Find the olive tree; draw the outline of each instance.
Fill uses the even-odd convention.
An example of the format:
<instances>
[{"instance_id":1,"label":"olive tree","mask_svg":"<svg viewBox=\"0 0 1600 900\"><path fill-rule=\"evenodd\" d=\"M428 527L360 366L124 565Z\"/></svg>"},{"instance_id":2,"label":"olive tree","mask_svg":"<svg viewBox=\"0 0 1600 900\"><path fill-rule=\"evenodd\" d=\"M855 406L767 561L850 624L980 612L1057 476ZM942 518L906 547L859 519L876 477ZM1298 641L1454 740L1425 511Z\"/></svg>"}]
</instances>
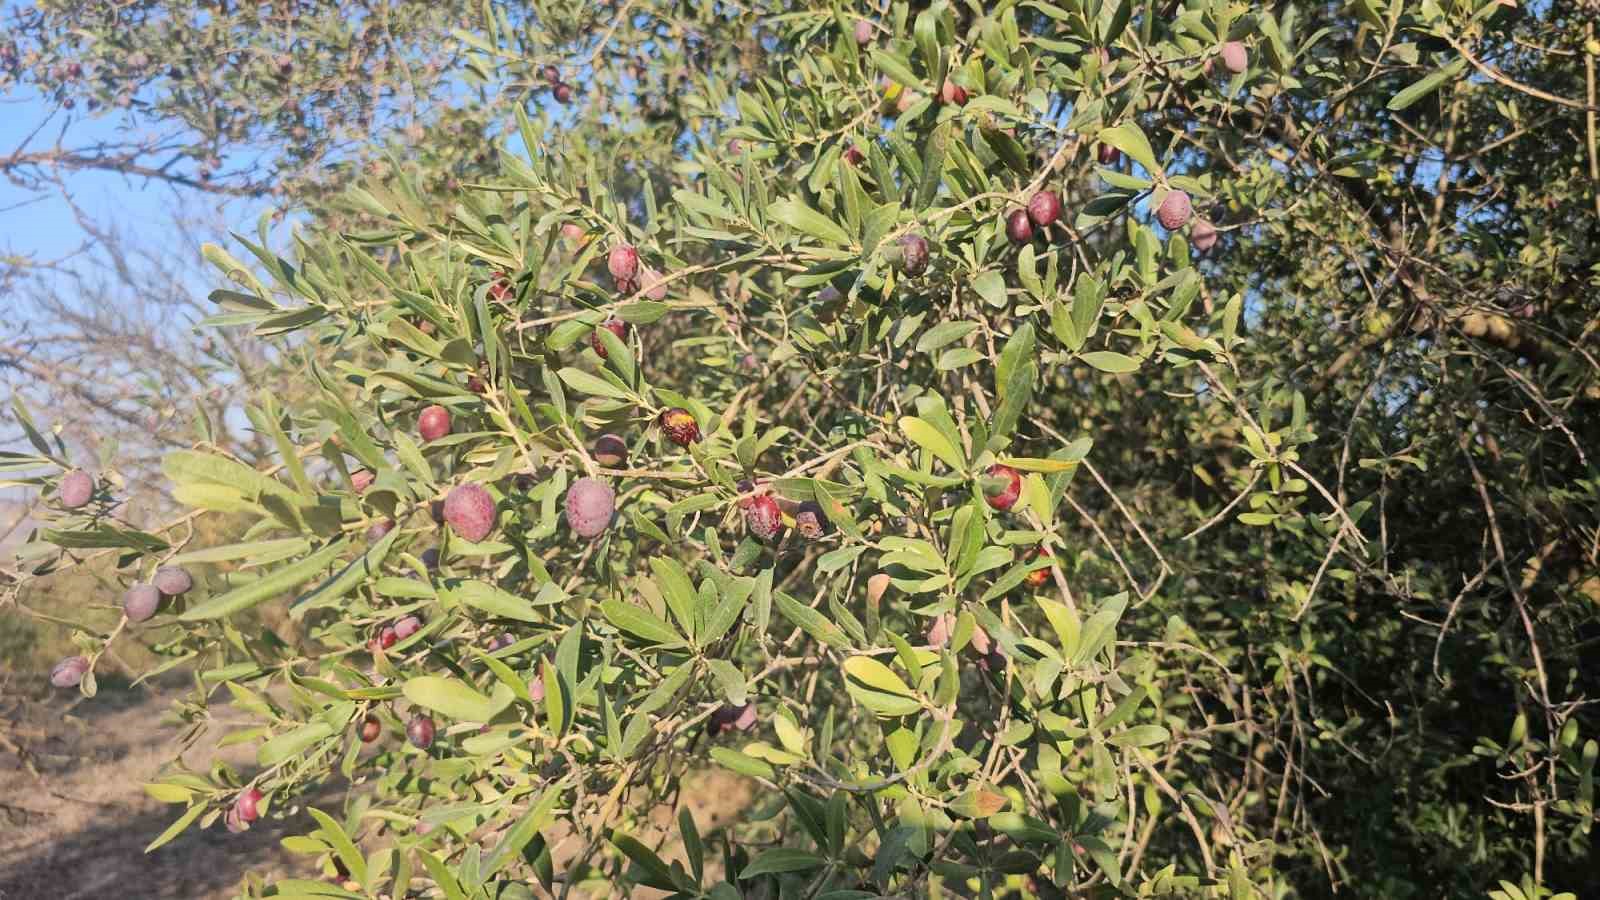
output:
<instances>
[{"instance_id":1,"label":"olive tree","mask_svg":"<svg viewBox=\"0 0 1600 900\"><path fill-rule=\"evenodd\" d=\"M170 666L194 665L199 689L179 712L198 727L221 699L254 718L225 739L257 745L255 771L167 771L149 789L182 809L154 848L186 829L295 813L308 786L342 774L354 785L342 810L314 809L295 844L335 880L247 884L248 896L505 897L651 887L680 897L869 896L1278 896L1332 891L1542 897L1586 886L1596 746L1580 654L1593 643L1593 430L1576 413L1592 397L1590 232L1556 231L1551 214L1586 209L1581 175L1550 199L1529 162L1477 183L1479 160L1551 127L1594 163L1593 99L1571 99L1593 57L1554 11L1489 4L1259 6L1070 2L1049 4L680 8L663 2L546 10L519 24L496 7L465 41L474 69L510 85L494 174L441 187L432 168L402 161L338 196L284 257L261 234L204 250L223 278L211 325L253 329L298 361L295 391L263 393L248 416L276 458L252 466L204 440L163 460L186 516L229 516L239 539L204 548L110 520L114 494L78 473L41 479L57 517L26 552L39 569L103 546L163 596L130 595L114 629L85 631L52 680L92 692L97 655L154 616ZM684 811L664 839L651 816L707 768L746 778L758 798L731 823L709 829ZM12 467L71 466L43 435ZM267 608L281 609L293 627L260 628Z\"/></svg>"}]
</instances>

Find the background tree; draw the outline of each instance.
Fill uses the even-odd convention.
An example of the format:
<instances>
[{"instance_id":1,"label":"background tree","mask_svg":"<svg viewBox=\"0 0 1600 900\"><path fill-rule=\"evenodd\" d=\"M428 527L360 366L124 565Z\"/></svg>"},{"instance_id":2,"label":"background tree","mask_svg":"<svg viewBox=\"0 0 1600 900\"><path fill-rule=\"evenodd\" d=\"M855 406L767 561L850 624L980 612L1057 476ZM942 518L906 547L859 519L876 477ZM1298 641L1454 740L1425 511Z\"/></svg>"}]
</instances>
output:
<instances>
[{"instance_id":1,"label":"background tree","mask_svg":"<svg viewBox=\"0 0 1600 900\"><path fill-rule=\"evenodd\" d=\"M500 10L463 36L468 70L499 94L495 175L469 179L403 157L350 192L324 194L288 258L242 242L206 252L231 283L213 296L231 325L277 336L300 390L259 398L250 422L279 452L263 468L206 440L165 460L180 501L241 523L240 541L197 550L64 509L31 558L95 541L125 548L130 581L161 563L215 567L156 621L180 626L162 650L257 715L260 772L169 773L157 790L186 808L167 837L196 822L243 827L339 770L372 778L301 844L360 897L428 881L450 897L642 884L687 896L858 896L1011 890L1039 896L1129 893L1528 897L1593 890L1594 646L1593 358L1596 192L1593 28L1577 6L1357 2L1344 6L1082 3L908 9L591 7ZM629 837L649 809L706 764L748 775L766 797L747 818L709 834L680 819L683 867ZM128 623L80 638L88 657L55 673L93 688L94 655ZM292 630L240 626L286 594ZM45 466L48 445L13 465Z\"/></svg>"},{"instance_id":2,"label":"background tree","mask_svg":"<svg viewBox=\"0 0 1600 900\"><path fill-rule=\"evenodd\" d=\"M80 248L56 260L16 249L0 266L0 282L12 304L0 337L0 376L11 396L33 409L54 408L67 447L92 457L133 494L121 514L142 527L170 517L174 508L158 474L159 456L199 435L253 459L260 439L243 433L242 395L275 388L275 356L243 329L194 328L211 313L197 246L226 236L225 221L253 220L258 212L297 216L321 210L320 201L388 152L415 159L435 171L440 185L486 169L481 93L464 79L451 29L472 19L465 9L430 4L246 5L203 3L69 4L10 5L0 47L0 87L21 141L0 154L0 171L25 198L9 210L21 222L38 202L64 203L83 232ZM122 175L126 191L162 192L174 209L166 234L156 235L87 199L86 175ZM7 531L32 526L35 496L6 497ZM25 443L20 422L10 421L3 437L10 447ZM48 587L34 600L54 612ZM26 243L28 231L18 228L10 241Z\"/></svg>"},{"instance_id":3,"label":"background tree","mask_svg":"<svg viewBox=\"0 0 1600 900\"><path fill-rule=\"evenodd\" d=\"M232 196L273 195L303 203L341 182L343 169L361 164L372 152L374 131L419 141L429 127L447 130L460 80L446 75L460 61L446 35L470 21L465 3L346 3L336 7L299 1L247 4L202 1L190 3L143 2L127 4L46 3L12 8L8 43L0 46L0 62L16 85L34 88L56 99L63 117L117 116L128 126L125 138L82 147L56 141L55 129L44 129L8 157L2 167L15 182L46 185L59 170L99 170L161 180L182 188Z\"/></svg>"}]
</instances>

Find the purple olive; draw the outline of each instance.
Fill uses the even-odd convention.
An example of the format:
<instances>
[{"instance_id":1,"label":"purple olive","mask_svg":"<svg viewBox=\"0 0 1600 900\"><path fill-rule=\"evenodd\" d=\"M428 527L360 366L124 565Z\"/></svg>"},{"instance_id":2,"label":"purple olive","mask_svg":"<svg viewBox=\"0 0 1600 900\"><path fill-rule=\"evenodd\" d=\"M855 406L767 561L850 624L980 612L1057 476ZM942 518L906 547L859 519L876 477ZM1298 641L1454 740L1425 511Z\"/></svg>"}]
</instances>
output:
<instances>
[{"instance_id":1,"label":"purple olive","mask_svg":"<svg viewBox=\"0 0 1600 900\"><path fill-rule=\"evenodd\" d=\"M1006 220L1006 232L1010 240L1018 244L1024 244L1030 241L1033 236L1032 224L1027 210L1021 208L1011 211Z\"/></svg>"},{"instance_id":2,"label":"purple olive","mask_svg":"<svg viewBox=\"0 0 1600 900\"><path fill-rule=\"evenodd\" d=\"M52 685L58 688L69 688L78 686L82 679L89 669L89 661L83 656L74 656L62 660L53 668L50 674L50 680Z\"/></svg>"},{"instance_id":3,"label":"purple olive","mask_svg":"<svg viewBox=\"0 0 1600 900\"><path fill-rule=\"evenodd\" d=\"M1244 43L1239 41L1228 41L1222 45L1220 54L1225 67L1232 73L1237 74L1242 73L1248 69L1248 51Z\"/></svg>"},{"instance_id":4,"label":"purple olive","mask_svg":"<svg viewBox=\"0 0 1600 900\"><path fill-rule=\"evenodd\" d=\"M709 735L713 737L723 732L735 730L748 731L756 724L757 712L754 702L748 702L741 706L726 704L716 710L707 721L706 729Z\"/></svg>"},{"instance_id":5,"label":"purple olive","mask_svg":"<svg viewBox=\"0 0 1600 900\"><path fill-rule=\"evenodd\" d=\"M1061 211L1061 203L1059 195L1055 191L1047 190L1042 190L1035 193L1029 200L1027 207L1027 214L1032 223L1040 227L1047 227L1055 222L1059 218Z\"/></svg>"},{"instance_id":6,"label":"purple olive","mask_svg":"<svg viewBox=\"0 0 1600 900\"><path fill-rule=\"evenodd\" d=\"M615 493L609 485L600 479L585 477L574 482L567 492L564 503L566 520L574 532L584 538L592 539L603 533L610 527L615 511Z\"/></svg>"},{"instance_id":7,"label":"purple olive","mask_svg":"<svg viewBox=\"0 0 1600 900\"><path fill-rule=\"evenodd\" d=\"M1166 194L1156 212L1156 218L1165 229L1172 230L1177 230L1187 223L1192 213L1192 200L1186 192L1179 190L1173 190Z\"/></svg>"},{"instance_id":8,"label":"purple olive","mask_svg":"<svg viewBox=\"0 0 1600 900\"><path fill-rule=\"evenodd\" d=\"M904 236L900 241L901 259L901 268L904 274L911 277L919 276L927 270L929 259L929 245L924 237L914 234Z\"/></svg>"},{"instance_id":9,"label":"purple olive","mask_svg":"<svg viewBox=\"0 0 1600 900\"><path fill-rule=\"evenodd\" d=\"M154 584L136 584L125 593L123 600L124 613L130 622L142 622L151 618L156 612L161 602L162 592Z\"/></svg>"},{"instance_id":10,"label":"purple olive","mask_svg":"<svg viewBox=\"0 0 1600 900\"><path fill-rule=\"evenodd\" d=\"M73 470L65 475L60 481L57 494L58 501L65 509L77 509L86 505L93 496L95 484L93 477L82 470Z\"/></svg>"},{"instance_id":11,"label":"purple olive","mask_svg":"<svg viewBox=\"0 0 1600 900\"><path fill-rule=\"evenodd\" d=\"M394 629L395 634L398 640L403 640L414 634L422 628L422 622L416 615L408 615L395 624Z\"/></svg>"},{"instance_id":12,"label":"purple olive","mask_svg":"<svg viewBox=\"0 0 1600 900\"><path fill-rule=\"evenodd\" d=\"M247 823L257 820L260 815L259 805L263 797L262 792L255 788L249 788L238 796L235 802L234 807L240 821Z\"/></svg>"},{"instance_id":13,"label":"purple olive","mask_svg":"<svg viewBox=\"0 0 1600 900\"><path fill-rule=\"evenodd\" d=\"M184 594L193 587L193 578L187 570L176 566L164 566L157 569L152 579L152 584L165 596L174 597Z\"/></svg>"},{"instance_id":14,"label":"purple olive","mask_svg":"<svg viewBox=\"0 0 1600 900\"><path fill-rule=\"evenodd\" d=\"M424 715L417 715L408 722L406 728L406 735L411 744L419 749L425 750L432 746L435 736L435 725L431 717Z\"/></svg>"}]
</instances>

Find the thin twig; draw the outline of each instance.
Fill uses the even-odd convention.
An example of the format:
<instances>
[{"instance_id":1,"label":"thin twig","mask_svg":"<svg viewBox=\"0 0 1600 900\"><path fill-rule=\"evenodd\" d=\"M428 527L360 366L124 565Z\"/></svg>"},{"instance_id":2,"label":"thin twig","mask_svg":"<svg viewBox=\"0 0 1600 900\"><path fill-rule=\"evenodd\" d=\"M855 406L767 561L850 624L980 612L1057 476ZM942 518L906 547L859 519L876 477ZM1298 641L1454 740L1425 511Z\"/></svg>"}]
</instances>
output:
<instances>
[{"instance_id":1,"label":"thin twig","mask_svg":"<svg viewBox=\"0 0 1600 900\"><path fill-rule=\"evenodd\" d=\"M1258 469L1253 471L1252 477L1244 489L1231 501L1209 520L1181 538L1185 541L1192 540L1225 518L1229 512L1249 495L1262 476L1262 471Z\"/></svg>"}]
</instances>

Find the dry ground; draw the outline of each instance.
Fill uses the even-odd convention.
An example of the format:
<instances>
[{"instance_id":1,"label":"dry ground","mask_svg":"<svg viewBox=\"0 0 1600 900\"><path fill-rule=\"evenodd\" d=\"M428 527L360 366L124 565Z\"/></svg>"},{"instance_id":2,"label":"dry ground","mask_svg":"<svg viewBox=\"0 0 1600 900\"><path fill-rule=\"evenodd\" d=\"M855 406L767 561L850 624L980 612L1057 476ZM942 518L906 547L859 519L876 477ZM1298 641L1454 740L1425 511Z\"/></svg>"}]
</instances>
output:
<instances>
[{"instance_id":1,"label":"dry ground","mask_svg":"<svg viewBox=\"0 0 1600 900\"><path fill-rule=\"evenodd\" d=\"M85 900L114 897L129 900L221 900L232 897L246 870L307 875L303 862L278 846L279 838L306 829L297 821L265 821L245 834L233 835L217 824L203 832L192 827L183 836L148 855L142 851L183 809L152 801L140 786L171 758L174 731L160 723L175 692L108 687L90 701L65 693L23 704L0 694L0 781L0 900ZM252 746L236 746L209 756L205 739L185 759L191 768L205 770L217 756L246 771L254 763ZM8 742L27 748L39 777L28 771Z\"/></svg>"},{"instance_id":2,"label":"dry ground","mask_svg":"<svg viewBox=\"0 0 1600 900\"><path fill-rule=\"evenodd\" d=\"M161 723L173 698L183 694L183 685L146 690L107 686L91 701L63 692L19 702L0 678L0 900L229 900L248 871L271 876L317 877L306 860L283 851L279 839L315 828L308 816L264 820L242 835L229 834L219 822L204 831L191 827L184 835L147 856L143 848L175 819L181 808L152 801L140 788L171 756L175 731ZM680 801L692 811L703 833L726 823L752 800L751 785L726 772L702 772L687 781ZM203 737L185 759L190 768L203 771L218 757L247 773L253 764L253 744L211 751L212 742ZM660 809L649 818L663 830L639 836L652 843L671 828L672 810ZM558 865L576 849L577 841L557 842ZM38 776L26 769L14 748L25 747ZM681 854L670 841L661 851L669 860ZM337 790L330 790L326 809L339 803Z\"/></svg>"}]
</instances>

